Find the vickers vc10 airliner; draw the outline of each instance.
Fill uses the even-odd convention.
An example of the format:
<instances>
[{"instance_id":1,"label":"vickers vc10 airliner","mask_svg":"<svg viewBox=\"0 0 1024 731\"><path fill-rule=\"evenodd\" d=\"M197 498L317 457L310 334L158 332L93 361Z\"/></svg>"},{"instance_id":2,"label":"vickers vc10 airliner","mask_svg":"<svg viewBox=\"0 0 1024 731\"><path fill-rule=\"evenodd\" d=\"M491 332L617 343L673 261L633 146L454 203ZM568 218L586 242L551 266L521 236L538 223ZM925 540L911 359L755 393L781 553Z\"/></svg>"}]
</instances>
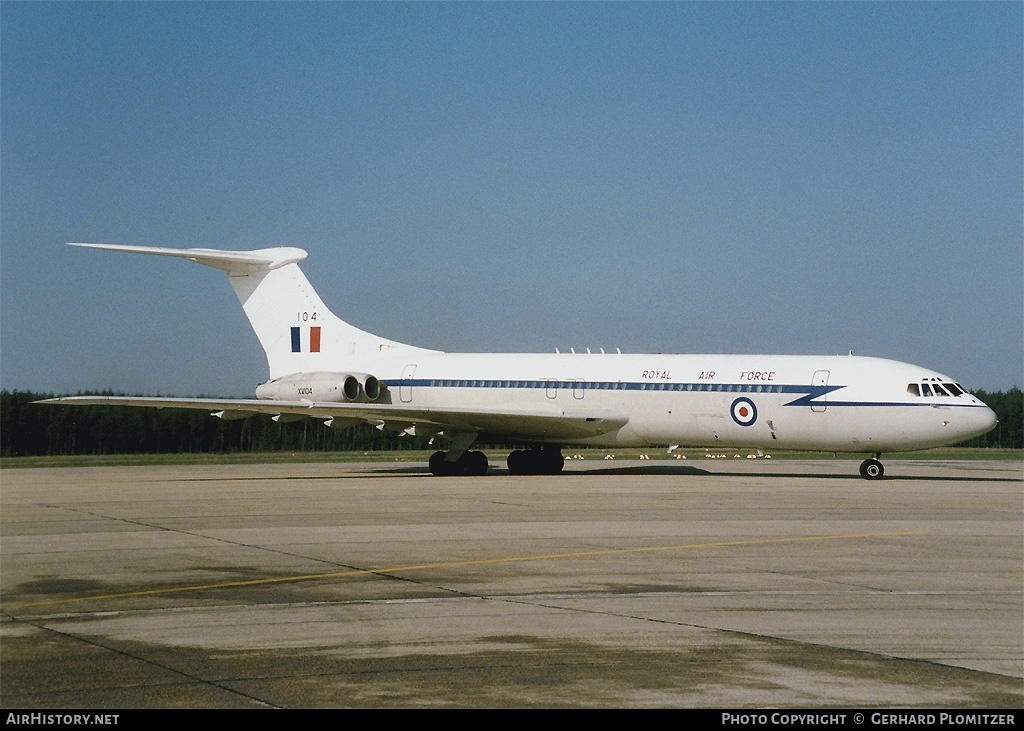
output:
<instances>
[{"instance_id":1,"label":"vickers vc10 airliner","mask_svg":"<svg viewBox=\"0 0 1024 731\"><path fill-rule=\"evenodd\" d=\"M859 469L867 480L884 476L880 454L949 445L986 433L996 425L995 413L951 378L922 367L884 359L854 356L604 354L456 354L406 345L361 330L332 315L298 266L308 253L288 247L243 251L165 248L100 244L72 244L90 248L182 258L224 270L267 356L270 379L256 388L254 399L224 399L82 396L51 399L43 403L123 405L207 410L223 420L268 413L281 422L313 417L336 429L367 422L385 429L446 438L449 449L432 454L428 467L434 475L480 475L488 471L487 456L471 448L476 442L521 445L506 458L512 474L554 474L563 469L562 447L722 447L871 453Z\"/></svg>"}]
</instances>

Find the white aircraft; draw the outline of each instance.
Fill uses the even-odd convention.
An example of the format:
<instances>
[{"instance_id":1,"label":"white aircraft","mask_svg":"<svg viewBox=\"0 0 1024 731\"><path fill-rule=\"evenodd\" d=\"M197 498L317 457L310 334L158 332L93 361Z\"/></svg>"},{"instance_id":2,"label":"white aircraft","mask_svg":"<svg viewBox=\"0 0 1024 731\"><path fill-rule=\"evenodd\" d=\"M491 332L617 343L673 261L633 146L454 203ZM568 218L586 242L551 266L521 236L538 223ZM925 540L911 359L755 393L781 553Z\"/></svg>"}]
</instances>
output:
<instances>
[{"instance_id":1,"label":"white aircraft","mask_svg":"<svg viewBox=\"0 0 1024 731\"><path fill-rule=\"evenodd\" d=\"M450 449L432 454L428 467L434 475L485 474L489 465L484 453L469 450L476 442L526 445L508 455L507 466L512 474L551 474L563 470L562 446L645 447L669 445L873 453L859 468L865 479L882 478L881 454L953 444L989 432L996 424L995 412L948 377L917 366L889 360L852 356L588 354L455 354L406 345L361 330L339 319L326 307L298 266L308 253L296 247L233 251L94 244L71 244L98 249L183 258L225 271L267 355L270 379L256 388L256 399L210 399L77 396L51 399L42 403L204 409L225 420L268 413L281 422L313 417L336 429L367 422L385 429L446 438Z\"/></svg>"}]
</instances>

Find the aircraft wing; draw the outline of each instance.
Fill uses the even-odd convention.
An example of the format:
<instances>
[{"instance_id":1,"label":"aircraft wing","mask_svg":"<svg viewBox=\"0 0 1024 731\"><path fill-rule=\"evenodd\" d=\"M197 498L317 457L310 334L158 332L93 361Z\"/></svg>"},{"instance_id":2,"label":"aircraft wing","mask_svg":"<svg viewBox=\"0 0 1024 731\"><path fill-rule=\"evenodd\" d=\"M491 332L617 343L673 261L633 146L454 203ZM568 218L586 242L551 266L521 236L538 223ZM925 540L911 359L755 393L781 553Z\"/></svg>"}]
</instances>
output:
<instances>
[{"instance_id":1,"label":"aircraft wing","mask_svg":"<svg viewBox=\"0 0 1024 731\"><path fill-rule=\"evenodd\" d=\"M535 441L539 439L576 439L598 436L619 429L628 422L628 417L613 412L578 409L501 409L437 407L413 407L402 404L343 403L268 400L101 396L70 396L43 400L35 403L65 405L106 405L204 410L226 419L244 418L256 414L356 421L402 429L412 426L424 426L429 434L443 431L472 432L512 441Z\"/></svg>"}]
</instances>

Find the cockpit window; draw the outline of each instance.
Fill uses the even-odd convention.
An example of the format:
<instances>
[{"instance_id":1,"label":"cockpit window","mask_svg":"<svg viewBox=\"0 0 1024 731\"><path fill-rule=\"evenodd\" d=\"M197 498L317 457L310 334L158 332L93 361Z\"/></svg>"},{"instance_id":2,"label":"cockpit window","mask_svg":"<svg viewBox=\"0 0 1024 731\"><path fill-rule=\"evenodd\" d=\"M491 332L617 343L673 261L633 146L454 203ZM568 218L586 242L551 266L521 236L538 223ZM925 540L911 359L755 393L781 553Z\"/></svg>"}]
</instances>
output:
<instances>
[{"instance_id":1,"label":"cockpit window","mask_svg":"<svg viewBox=\"0 0 1024 731\"><path fill-rule=\"evenodd\" d=\"M970 393L959 384L950 382L941 381L937 378L928 378L919 383L910 383L907 387L907 394L914 397L957 397Z\"/></svg>"}]
</instances>

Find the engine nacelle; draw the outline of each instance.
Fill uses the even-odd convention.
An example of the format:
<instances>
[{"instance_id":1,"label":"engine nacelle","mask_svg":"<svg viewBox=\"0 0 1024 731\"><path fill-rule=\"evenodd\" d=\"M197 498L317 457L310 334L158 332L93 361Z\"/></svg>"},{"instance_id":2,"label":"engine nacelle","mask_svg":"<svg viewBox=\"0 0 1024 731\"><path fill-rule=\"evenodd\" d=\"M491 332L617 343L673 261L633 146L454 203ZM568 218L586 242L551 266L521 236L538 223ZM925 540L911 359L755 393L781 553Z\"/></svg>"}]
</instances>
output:
<instances>
[{"instance_id":1,"label":"engine nacelle","mask_svg":"<svg viewBox=\"0 0 1024 731\"><path fill-rule=\"evenodd\" d=\"M377 402L387 389L374 375L359 373L311 372L294 374L271 380L256 387L256 395L258 399L287 401L306 400L319 403L338 402Z\"/></svg>"}]
</instances>

